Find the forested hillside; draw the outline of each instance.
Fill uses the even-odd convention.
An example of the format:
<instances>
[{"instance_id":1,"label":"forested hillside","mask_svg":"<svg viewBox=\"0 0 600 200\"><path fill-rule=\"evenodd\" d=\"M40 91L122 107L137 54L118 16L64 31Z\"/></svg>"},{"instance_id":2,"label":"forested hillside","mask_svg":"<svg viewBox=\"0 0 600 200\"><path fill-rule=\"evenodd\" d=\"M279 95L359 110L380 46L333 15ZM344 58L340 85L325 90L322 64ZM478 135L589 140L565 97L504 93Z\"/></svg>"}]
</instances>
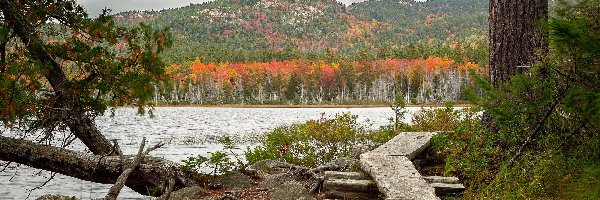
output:
<instances>
[{"instance_id":1,"label":"forested hillside","mask_svg":"<svg viewBox=\"0 0 600 200\"><path fill-rule=\"evenodd\" d=\"M378 32L379 36L377 40L379 47L396 44L408 44L416 42L426 42L430 44L434 42L454 41L463 39L473 35L486 35L488 28L488 0L430 0L426 2L415 2L411 0L378 0L374 1L366 1L361 3L350 5L349 10L353 15L362 20L376 20L389 25Z\"/></svg>"},{"instance_id":2,"label":"forested hillside","mask_svg":"<svg viewBox=\"0 0 600 200\"><path fill-rule=\"evenodd\" d=\"M164 54L167 61L174 63L193 60L197 57L206 62L224 62L287 60L301 58L312 59L326 57L326 52L339 54L344 57L360 60L377 58L408 57L427 57L430 53L441 57L439 48L446 48L444 54L449 54L449 48L468 40L482 43L480 37L487 33L487 0L433 0L422 2L390 0L370 1L353 4L347 7L341 3L331 0L251 0L247 1L233 0L218 0L211 2L190 5L186 7L155 12L141 12L135 11L120 13L115 16L117 21L123 23L144 21L154 26L171 28L176 38L174 47Z\"/></svg>"},{"instance_id":3,"label":"forested hillside","mask_svg":"<svg viewBox=\"0 0 600 200\"><path fill-rule=\"evenodd\" d=\"M399 96L409 103L459 101L461 88L471 84L469 76L465 69L475 69L484 74L487 61L487 0L432 0L424 2L389 0L368 1L347 6L332 0L257 0L251 1L229 0L217 0L211 2L190 5L182 8L148 12L131 11L117 14L114 19L121 24L144 22L154 27L170 28L174 36L174 46L161 55L171 66L168 71L172 81L158 87L157 101L171 103L214 104L232 103L253 104L377 103L394 101Z\"/></svg>"}]
</instances>

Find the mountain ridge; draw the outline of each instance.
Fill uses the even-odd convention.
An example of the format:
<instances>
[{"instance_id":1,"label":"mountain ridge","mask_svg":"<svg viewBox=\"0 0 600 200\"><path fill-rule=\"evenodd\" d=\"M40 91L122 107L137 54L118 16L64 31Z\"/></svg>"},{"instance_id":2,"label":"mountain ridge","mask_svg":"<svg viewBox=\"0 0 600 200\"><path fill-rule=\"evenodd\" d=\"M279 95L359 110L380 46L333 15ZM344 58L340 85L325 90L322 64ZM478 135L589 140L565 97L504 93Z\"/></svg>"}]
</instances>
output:
<instances>
[{"instance_id":1,"label":"mountain ridge","mask_svg":"<svg viewBox=\"0 0 600 200\"><path fill-rule=\"evenodd\" d=\"M198 4L194 4L184 7L159 11L137 11L123 12L115 14L115 20L120 23L145 22L153 26L170 28L175 36L175 46L164 55L171 62L180 62L198 57L211 61L244 61L295 58L303 56L321 56L328 52L344 55L358 55L364 52L376 52L388 49L402 49L415 44L423 44L430 45L460 41L472 35L484 35L487 31L487 0L431 0L424 2L389 0L375 0L356 3L346 6L339 2L331 0L219 0Z\"/></svg>"}]
</instances>

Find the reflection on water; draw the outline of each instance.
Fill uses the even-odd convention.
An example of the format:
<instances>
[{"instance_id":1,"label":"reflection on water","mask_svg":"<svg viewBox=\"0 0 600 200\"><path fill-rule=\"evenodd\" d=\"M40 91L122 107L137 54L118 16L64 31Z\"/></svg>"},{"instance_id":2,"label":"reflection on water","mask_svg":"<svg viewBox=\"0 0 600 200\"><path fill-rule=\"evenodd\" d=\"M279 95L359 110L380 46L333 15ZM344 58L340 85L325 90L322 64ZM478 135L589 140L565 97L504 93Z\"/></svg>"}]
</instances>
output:
<instances>
[{"instance_id":1,"label":"reflection on water","mask_svg":"<svg viewBox=\"0 0 600 200\"><path fill-rule=\"evenodd\" d=\"M222 149L220 145L216 143L215 139L221 136L231 136L241 147L237 153L243 153L247 146L252 146L261 134L278 126L302 122L312 119L319 119L324 112L324 116L332 116L337 113L348 112L359 116L359 121L364 122L369 121L371 128L376 128L389 123L388 119L394 115L390 108L156 108L154 119L147 116L138 116L135 109L117 109L114 117L102 116L97 119L97 124L102 133L109 139L117 139L125 154L135 154L142 137L146 137L150 146L161 141L168 143L163 147L150 153L154 156L161 157L178 162L189 156L199 155L208 156L209 152ZM44 183L51 173L13 164L3 172L0 172L0 200L9 199L26 199L29 190ZM62 175L56 175L54 179L41 189L32 192L30 199L34 199L45 194L59 194L79 197L83 199L99 198L104 197L111 185L98 184L76 179ZM123 188L119 199L145 199L143 195L138 194L127 188ZM76 150L85 151L82 144L77 141L69 148ZM414 112L417 108L408 109ZM411 120L409 115L405 121ZM3 133L9 135L15 133Z\"/></svg>"}]
</instances>

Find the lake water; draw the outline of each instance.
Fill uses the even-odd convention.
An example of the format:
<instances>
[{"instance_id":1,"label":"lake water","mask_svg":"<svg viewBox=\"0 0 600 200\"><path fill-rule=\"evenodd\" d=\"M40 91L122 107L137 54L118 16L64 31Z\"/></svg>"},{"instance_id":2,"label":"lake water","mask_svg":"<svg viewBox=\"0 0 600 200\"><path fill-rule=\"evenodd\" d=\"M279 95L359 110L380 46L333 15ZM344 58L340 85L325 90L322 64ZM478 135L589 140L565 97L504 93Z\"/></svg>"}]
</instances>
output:
<instances>
[{"instance_id":1,"label":"lake water","mask_svg":"<svg viewBox=\"0 0 600 200\"><path fill-rule=\"evenodd\" d=\"M161 141L166 142L165 146L149 154L178 162L189 156L201 155L206 156L212 151L221 150L222 146L216 143L216 138L223 136L230 136L238 143L240 148L237 153L242 153L249 146L253 146L255 142L262 134L279 126L302 122L313 119L318 119L322 116L331 117L338 113L349 112L358 116L359 121L374 129L389 123L389 119L394 115L390 108L156 108L154 119L147 116L138 116L135 109L122 108L116 110L114 117L102 116L97 119L97 124L102 133L110 140L117 139L125 154L135 154L143 137L147 138L147 146L153 145ZM4 172L0 172L0 200L9 199L25 199L31 189L43 184L50 175L48 172L11 164ZM45 194L58 194L78 197L84 199L101 198L106 194L111 185L93 183L58 174L43 188L32 191L29 199L34 199ZM125 187L118 199L150 199ZM76 150L85 151L82 144L76 141L68 148ZM408 108L409 112L405 121L409 122L411 114L421 108ZM16 134L5 130L5 135Z\"/></svg>"}]
</instances>

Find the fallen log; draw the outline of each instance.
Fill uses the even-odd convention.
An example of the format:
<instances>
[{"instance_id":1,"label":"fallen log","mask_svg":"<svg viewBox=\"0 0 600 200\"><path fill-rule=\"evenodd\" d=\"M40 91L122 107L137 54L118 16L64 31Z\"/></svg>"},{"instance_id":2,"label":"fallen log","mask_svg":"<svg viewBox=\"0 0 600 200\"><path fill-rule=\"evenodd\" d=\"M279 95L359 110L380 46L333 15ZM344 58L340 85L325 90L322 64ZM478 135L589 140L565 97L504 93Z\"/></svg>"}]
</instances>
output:
<instances>
[{"instance_id":1,"label":"fallen log","mask_svg":"<svg viewBox=\"0 0 600 200\"><path fill-rule=\"evenodd\" d=\"M114 184L126 168L126 164L132 161L122 162L119 156L104 156L94 155L62 148L44 145L29 141L0 136L0 160L18 163L45 170L62 174L83 180L99 183L108 184ZM195 178L191 172L183 171L177 163L160 158L148 156L143 158L143 160L136 170L132 172L124 185L141 194L147 195L147 191L160 191L155 195L161 195L168 189L168 182L172 177L174 180L174 190L186 187L201 185L201 180ZM130 160L134 156L124 156L125 159Z\"/></svg>"}]
</instances>

